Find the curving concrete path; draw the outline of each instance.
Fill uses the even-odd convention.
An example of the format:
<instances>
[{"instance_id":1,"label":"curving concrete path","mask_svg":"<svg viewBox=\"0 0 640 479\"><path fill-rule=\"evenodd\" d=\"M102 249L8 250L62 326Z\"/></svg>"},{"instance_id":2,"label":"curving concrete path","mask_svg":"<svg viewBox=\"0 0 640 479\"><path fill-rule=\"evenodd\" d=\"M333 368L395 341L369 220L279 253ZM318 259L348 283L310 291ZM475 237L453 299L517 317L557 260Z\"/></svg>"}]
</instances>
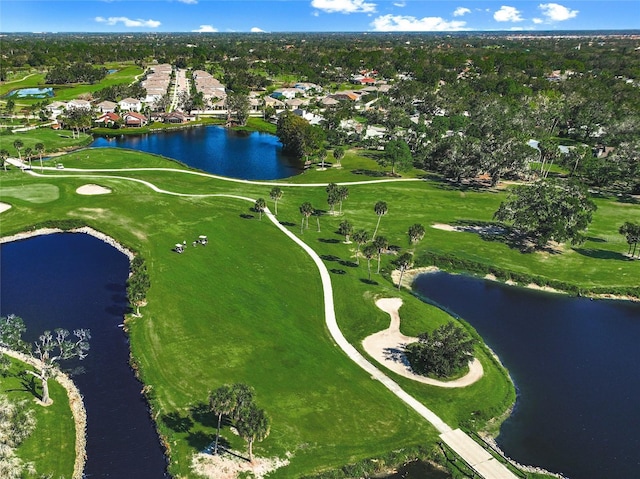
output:
<instances>
[{"instance_id":1,"label":"curving concrete path","mask_svg":"<svg viewBox=\"0 0 640 479\"><path fill-rule=\"evenodd\" d=\"M440 438L453 450L466 461L469 466L484 479L516 479L518 478L469 436L458 428L454 430L432 411L405 391L400 386L371 363L354 347L345 338L338 325L334 307L333 292L330 274L320 256L308 245L279 222L267 207L264 213L267 218L288 237L308 254L318 268L323 288L325 322L331 336L335 342L349 358L370 374L372 379L379 381L396 396L422 417L433 425L440 434ZM254 203L255 199L238 195L218 194L190 194L173 192L162 189L147 181L129 177L101 175L44 175L28 170L31 175L39 177L64 177L115 178L140 183L159 193L183 197L225 197L234 198ZM238 180L244 183L273 185L276 183L256 182L245 180ZM205 176L214 176L203 173L192 172ZM321 185L296 185L300 186L323 186ZM114 171L136 171L127 169Z\"/></svg>"},{"instance_id":2,"label":"curving concrete path","mask_svg":"<svg viewBox=\"0 0 640 479\"><path fill-rule=\"evenodd\" d=\"M391 322L389 328L373 334L364 339L362 344L366 352L378 362L395 373L409 379L425 384L446 388L457 388L469 386L479 380L483 374L482 364L475 358L469 362L469 372L462 377L451 381L441 381L414 373L409 365L404 353L404 347L408 344L418 341L418 338L403 335L400 331L400 322L399 309L403 303L401 298L383 298L376 301L377 307L391 316Z\"/></svg>"}]
</instances>

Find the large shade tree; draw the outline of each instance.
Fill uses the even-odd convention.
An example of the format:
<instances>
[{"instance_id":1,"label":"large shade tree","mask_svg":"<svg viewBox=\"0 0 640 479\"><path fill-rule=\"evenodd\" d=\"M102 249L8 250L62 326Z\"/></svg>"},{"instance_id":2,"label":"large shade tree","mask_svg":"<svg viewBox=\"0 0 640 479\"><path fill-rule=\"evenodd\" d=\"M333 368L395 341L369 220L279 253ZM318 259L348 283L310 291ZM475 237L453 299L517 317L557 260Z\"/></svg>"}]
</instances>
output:
<instances>
[{"instance_id":1,"label":"large shade tree","mask_svg":"<svg viewBox=\"0 0 640 479\"><path fill-rule=\"evenodd\" d=\"M536 248L542 248L550 241L562 242L569 241L573 244L579 244L584 241L583 233L591 222L593 213L597 208L585 188L574 183L561 182L556 180L539 180L530 185L521 185L514 187L495 213L494 218L500 221L511 222L514 230L525 239L531 241Z\"/></svg>"},{"instance_id":2,"label":"large shade tree","mask_svg":"<svg viewBox=\"0 0 640 479\"><path fill-rule=\"evenodd\" d=\"M464 368L472 358L473 350L476 340L470 337L464 330L450 322L435 329L432 333L426 332L419 335L418 341L407 345L405 351L406 356L414 372L424 375L434 375L438 377L446 377L456 373Z\"/></svg>"},{"instance_id":3,"label":"large shade tree","mask_svg":"<svg viewBox=\"0 0 640 479\"><path fill-rule=\"evenodd\" d=\"M391 174L395 175L396 171L407 171L411 169L413 165L413 159L408 144L403 140L391 140L385 145L384 152L377 160L381 166L391 166Z\"/></svg>"}]
</instances>

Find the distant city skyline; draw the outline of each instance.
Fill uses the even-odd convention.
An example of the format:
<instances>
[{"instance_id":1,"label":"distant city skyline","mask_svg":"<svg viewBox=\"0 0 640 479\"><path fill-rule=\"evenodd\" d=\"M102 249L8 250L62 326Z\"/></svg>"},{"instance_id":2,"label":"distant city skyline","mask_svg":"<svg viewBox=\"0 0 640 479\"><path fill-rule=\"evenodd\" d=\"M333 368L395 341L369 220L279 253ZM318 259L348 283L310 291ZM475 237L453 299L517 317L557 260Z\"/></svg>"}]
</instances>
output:
<instances>
[{"instance_id":1,"label":"distant city skyline","mask_svg":"<svg viewBox=\"0 0 640 479\"><path fill-rule=\"evenodd\" d=\"M1 0L0 5L0 32L273 32L379 32L402 31L444 32L467 31L542 31L621 30L640 29L640 4L635 0L585 0L556 3L543 1L425 0L133 0Z\"/></svg>"}]
</instances>

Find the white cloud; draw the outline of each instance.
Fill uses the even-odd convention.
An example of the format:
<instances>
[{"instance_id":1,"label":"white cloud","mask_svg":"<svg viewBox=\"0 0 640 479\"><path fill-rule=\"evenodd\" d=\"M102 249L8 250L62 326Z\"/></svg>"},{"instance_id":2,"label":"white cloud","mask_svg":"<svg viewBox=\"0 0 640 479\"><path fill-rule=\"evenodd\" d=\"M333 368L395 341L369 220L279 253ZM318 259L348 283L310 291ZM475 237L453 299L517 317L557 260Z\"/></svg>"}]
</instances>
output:
<instances>
[{"instance_id":1,"label":"white cloud","mask_svg":"<svg viewBox=\"0 0 640 479\"><path fill-rule=\"evenodd\" d=\"M564 6L554 3L549 3L545 4L540 4L539 8L544 16L551 21L564 21L576 17L579 12L578 10L571 10Z\"/></svg>"},{"instance_id":2,"label":"white cloud","mask_svg":"<svg viewBox=\"0 0 640 479\"><path fill-rule=\"evenodd\" d=\"M260 28L256 27L252 27L250 31L253 33L264 33L265 31Z\"/></svg>"},{"instance_id":3,"label":"white cloud","mask_svg":"<svg viewBox=\"0 0 640 479\"><path fill-rule=\"evenodd\" d=\"M540 18L533 18L532 20L534 24L539 24L543 23L543 20Z\"/></svg>"},{"instance_id":4,"label":"white cloud","mask_svg":"<svg viewBox=\"0 0 640 479\"><path fill-rule=\"evenodd\" d=\"M462 16L468 13L471 13L471 10L467 8L463 7L459 7L453 12L453 16Z\"/></svg>"},{"instance_id":5,"label":"white cloud","mask_svg":"<svg viewBox=\"0 0 640 479\"><path fill-rule=\"evenodd\" d=\"M217 32L219 30L211 25L200 25L199 29L192 30L192 32L204 33Z\"/></svg>"},{"instance_id":6,"label":"white cloud","mask_svg":"<svg viewBox=\"0 0 640 479\"><path fill-rule=\"evenodd\" d=\"M106 18L99 16L95 17L95 21L100 23L104 23L108 25L116 25L117 23L121 23L128 27L143 27L156 28L160 26L162 22L158 21L149 19L150 20L143 20L141 19L133 20L126 17L110 17Z\"/></svg>"},{"instance_id":7,"label":"white cloud","mask_svg":"<svg viewBox=\"0 0 640 479\"><path fill-rule=\"evenodd\" d=\"M343 13L347 14L352 13L368 13L375 12L376 4L372 3L366 3L365 0L312 0L311 6L319 10L329 13Z\"/></svg>"},{"instance_id":8,"label":"white cloud","mask_svg":"<svg viewBox=\"0 0 640 479\"><path fill-rule=\"evenodd\" d=\"M198 2L198 0L177 0L178 2L188 4L197 4Z\"/></svg>"},{"instance_id":9,"label":"white cloud","mask_svg":"<svg viewBox=\"0 0 640 479\"><path fill-rule=\"evenodd\" d=\"M404 1L397 1L399 2L394 2L393 5L397 7L402 8L406 6L406 2Z\"/></svg>"},{"instance_id":10,"label":"white cloud","mask_svg":"<svg viewBox=\"0 0 640 479\"><path fill-rule=\"evenodd\" d=\"M466 22L462 21L453 21L449 22L439 17L425 17L421 19L411 16L404 16L388 14L377 18L370 24L375 31L452 31L465 30Z\"/></svg>"},{"instance_id":11,"label":"white cloud","mask_svg":"<svg viewBox=\"0 0 640 479\"><path fill-rule=\"evenodd\" d=\"M499 10L494 13L494 19L499 22L518 22L524 20L521 16L521 12L514 7L510 6L502 6Z\"/></svg>"}]
</instances>

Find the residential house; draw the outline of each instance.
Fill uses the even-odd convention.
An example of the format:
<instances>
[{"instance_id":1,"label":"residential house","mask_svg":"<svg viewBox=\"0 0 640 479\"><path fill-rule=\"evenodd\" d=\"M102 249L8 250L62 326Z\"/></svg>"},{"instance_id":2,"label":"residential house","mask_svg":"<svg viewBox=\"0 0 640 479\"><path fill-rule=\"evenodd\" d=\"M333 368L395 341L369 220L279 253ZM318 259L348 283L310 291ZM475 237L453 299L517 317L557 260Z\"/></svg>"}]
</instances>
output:
<instances>
[{"instance_id":1,"label":"residential house","mask_svg":"<svg viewBox=\"0 0 640 479\"><path fill-rule=\"evenodd\" d=\"M140 127L145 126L148 122L146 117L140 113L136 112L128 111L130 112L125 112L122 116L123 121L125 126L130 127Z\"/></svg>"},{"instance_id":2,"label":"residential house","mask_svg":"<svg viewBox=\"0 0 640 479\"><path fill-rule=\"evenodd\" d=\"M296 95L301 94L301 90L297 88L281 88L274 91L270 96L273 98L281 100L284 99L292 99L296 97Z\"/></svg>"},{"instance_id":3,"label":"residential house","mask_svg":"<svg viewBox=\"0 0 640 479\"><path fill-rule=\"evenodd\" d=\"M118 105L117 103L110 101L106 100L101 102L96 105L97 110L102 113L110 113L115 112L115 110Z\"/></svg>"},{"instance_id":4,"label":"residential house","mask_svg":"<svg viewBox=\"0 0 640 479\"><path fill-rule=\"evenodd\" d=\"M81 109L90 110L91 108L91 104L89 101L76 99L69 101L66 105L66 110L75 109Z\"/></svg>"},{"instance_id":5,"label":"residential house","mask_svg":"<svg viewBox=\"0 0 640 479\"><path fill-rule=\"evenodd\" d=\"M163 116L163 122L168 123L175 124L179 124L186 123L187 121L187 116L183 113L179 111L173 111L169 113L168 113Z\"/></svg>"},{"instance_id":6,"label":"residential house","mask_svg":"<svg viewBox=\"0 0 640 479\"><path fill-rule=\"evenodd\" d=\"M119 115L114 112L106 112L101 115L96 119L94 121L97 125L106 127L110 127L117 123L121 119Z\"/></svg>"},{"instance_id":7,"label":"residential house","mask_svg":"<svg viewBox=\"0 0 640 479\"><path fill-rule=\"evenodd\" d=\"M49 113L49 118L54 119L56 118L65 111L67 106L66 103L59 101L55 101L45 107L45 108Z\"/></svg>"},{"instance_id":8,"label":"residential house","mask_svg":"<svg viewBox=\"0 0 640 479\"><path fill-rule=\"evenodd\" d=\"M131 111L140 112L142 109L142 102L137 99L128 97L118 102L118 105L121 111Z\"/></svg>"}]
</instances>

